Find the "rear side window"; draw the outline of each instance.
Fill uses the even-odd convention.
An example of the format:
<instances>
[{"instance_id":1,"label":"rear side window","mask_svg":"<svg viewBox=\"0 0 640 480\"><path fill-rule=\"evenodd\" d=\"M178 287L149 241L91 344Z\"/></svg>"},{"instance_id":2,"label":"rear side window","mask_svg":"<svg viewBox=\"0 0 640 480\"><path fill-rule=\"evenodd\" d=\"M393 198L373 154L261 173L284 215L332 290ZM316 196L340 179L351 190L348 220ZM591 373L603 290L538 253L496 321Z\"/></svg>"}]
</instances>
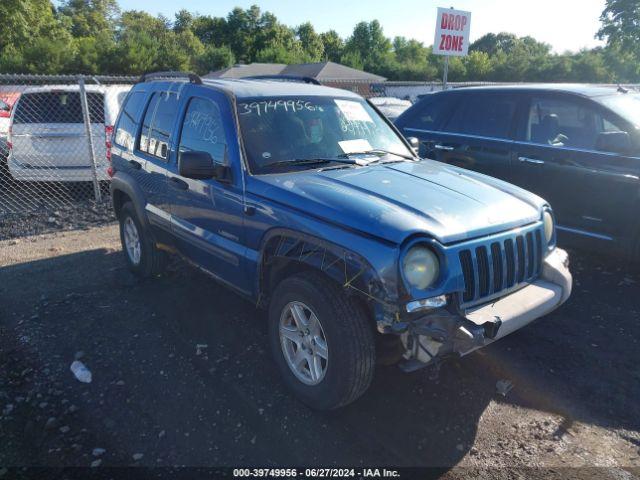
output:
<instances>
[{"instance_id":1,"label":"rear side window","mask_svg":"<svg viewBox=\"0 0 640 480\"><path fill-rule=\"evenodd\" d=\"M137 123L138 123L144 100L145 95L144 92L133 92L128 98L123 109L116 128L115 143L129 150L133 149Z\"/></svg>"},{"instance_id":2,"label":"rear side window","mask_svg":"<svg viewBox=\"0 0 640 480\"><path fill-rule=\"evenodd\" d=\"M58 92L47 92L27 93L23 94L18 103L14 117L14 124L53 123L84 123L79 92L72 92L60 91ZM91 123L104 123L104 97L103 93L87 92L87 98Z\"/></svg>"},{"instance_id":3,"label":"rear side window","mask_svg":"<svg viewBox=\"0 0 640 480\"><path fill-rule=\"evenodd\" d=\"M412 128L424 130L438 130L442 125L447 115L450 111L451 99L446 95L433 94L425 97L410 110L400 117L397 123L403 128Z\"/></svg>"},{"instance_id":4,"label":"rear side window","mask_svg":"<svg viewBox=\"0 0 640 480\"><path fill-rule=\"evenodd\" d=\"M477 94L464 95L460 100L458 107L447 125L445 130L450 132L504 139L508 139L517 105L517 99L514 95L496 94Z\"/></svg>"},{"instance_id":5,"label":"rear side window","mask_svg":"<svg viewBox=\"0 0 640 480\"><path fill-rule=\"evenodd\" d=\"M184 121L180 140L179 153L186 151L201 151L208 152L216 163L224 163L225 159L225 153L226 141L221 112L218 105L214 102L210 100L198 98L193 98L189 103Z\"/></svg>"},{"instance_id":6,"label":"rear side window","mask_svg":"<svg viewBox=\"0 0 640 480\"><path fill-rule=\"evenodd\" d=\"M177 94L168 92L162 92L160 93L154 93L144 118L140 141L140 150L154 156L166 160L168 154L171 131L177 111L178 105Z\"/></svg>"}]
</instances>

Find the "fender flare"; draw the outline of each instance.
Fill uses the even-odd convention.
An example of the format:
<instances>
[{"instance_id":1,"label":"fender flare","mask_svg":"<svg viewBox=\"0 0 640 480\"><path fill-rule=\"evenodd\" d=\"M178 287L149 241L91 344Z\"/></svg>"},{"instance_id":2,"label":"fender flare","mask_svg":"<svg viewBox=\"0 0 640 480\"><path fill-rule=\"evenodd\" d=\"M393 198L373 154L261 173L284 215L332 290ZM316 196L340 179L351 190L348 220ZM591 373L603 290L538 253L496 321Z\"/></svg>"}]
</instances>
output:
<instances>
[{"instance_id":1,"label":"fender flare","mask_svg":"<svg viewBox=\"0 0 640 480\"><path fill-rule=\"evenodd\" d=\"M115 176L111 179L110 186L110 191L112 199L112 203L115 209L115 194L118 190L124 193L131 199L139 219L145 228L149 228L149 222L145 211L146 201L143 191L134 179L128 174L124 172L117 172Z\"/></svg>"},{"instance_id":2,"label":"fender flare","mask_svg":"<svg viewBox=\"0 0 640 480\"><path fill-rule=\"evenodd\" d=\"M320 271L324 273L344 288L348 294L360 297L372 306L376 322L388 323L397 319L397 294L388 291L378 274L368 261L361 255L341 246L317 237L297 231L284 228L274 228L266 233L261 242L255 288L258 295L258 305L265 306L268 301L268 282L267 273L271 265L279 259L291 260Z\"/></svg>"}]
</instances>

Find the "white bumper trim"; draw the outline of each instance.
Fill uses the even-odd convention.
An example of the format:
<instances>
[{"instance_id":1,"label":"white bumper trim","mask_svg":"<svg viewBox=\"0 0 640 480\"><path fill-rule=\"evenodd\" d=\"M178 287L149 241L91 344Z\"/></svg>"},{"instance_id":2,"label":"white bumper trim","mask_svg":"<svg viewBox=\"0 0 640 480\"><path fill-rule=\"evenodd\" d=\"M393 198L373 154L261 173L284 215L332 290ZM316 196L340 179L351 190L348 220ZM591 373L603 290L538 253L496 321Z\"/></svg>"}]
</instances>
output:
<instances>
[{"instance_id":1,"label":"white bumper trim","mask_svg":"<svg viewBox=\"0 0 640 480\"><path fill-rule=\"evenodd\" d=\"M529 285L513 293L488 304L467 311L465 317L470 321L479 326L498 319L502 322L494 339L487 339L486 345L525 326L534 320L547 314L554 310L567 300L571 292L572 286L572 277L568 267L568 257L566 251L556 248L544 261L541 277Z\"/></svg>"}]
</instances>

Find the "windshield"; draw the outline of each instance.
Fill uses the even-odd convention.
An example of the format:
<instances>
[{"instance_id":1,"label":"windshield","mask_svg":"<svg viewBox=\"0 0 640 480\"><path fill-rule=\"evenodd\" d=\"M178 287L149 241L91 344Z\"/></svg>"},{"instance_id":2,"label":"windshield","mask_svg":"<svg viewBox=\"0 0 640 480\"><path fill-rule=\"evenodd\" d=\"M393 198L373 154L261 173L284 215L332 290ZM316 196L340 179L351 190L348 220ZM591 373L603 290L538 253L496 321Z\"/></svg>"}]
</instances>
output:
<instances>
[{"instance_id":1,"label":"windshield","mask_svg":"<svg viewBox=\"0 0 640 480\"><path fill-rule=\"evenodd\" d=\"M621 94L595 98L601 103L634 125L640 128L640 94Z\"/></svg>"},{"instance_id":2,"label":"windshield","mask_svg":"<svg viewBox=\"0 0 640 480\"><path fill-rule=\"evenodd\" d=\"M238 114L246 152L252 173L271 173L276 168L305 168L301 160L332 159L374 151L385 151L403 156L414 156L400 138L366 102L360 99L319 96L299 97L284 96L252 99L244 99L238 103Z\"/></svg>"}]
</instances>

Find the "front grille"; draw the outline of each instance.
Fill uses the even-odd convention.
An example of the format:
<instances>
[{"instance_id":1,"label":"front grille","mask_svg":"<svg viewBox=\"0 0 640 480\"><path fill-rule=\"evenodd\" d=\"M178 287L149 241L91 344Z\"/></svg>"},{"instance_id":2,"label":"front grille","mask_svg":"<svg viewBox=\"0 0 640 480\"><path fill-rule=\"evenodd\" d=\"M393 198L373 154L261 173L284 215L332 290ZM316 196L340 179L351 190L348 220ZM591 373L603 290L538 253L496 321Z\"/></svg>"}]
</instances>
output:
<instances>
[{"instance_id":1,"label":"front grille","mask_svg":"<svg viewBox=\"0 0 640 480\"><path fill-rule=\"evenodd\" d=\"M539 228L532 231L515 234L510 237L471 248L460 250L459 256L464 282L464 290L462 294L462 304L475 304L489 298L498 296L502 293L515 288L524 283L532 281L539 275L542 261L542 236Z\"/></svg>"}]
</instances>

